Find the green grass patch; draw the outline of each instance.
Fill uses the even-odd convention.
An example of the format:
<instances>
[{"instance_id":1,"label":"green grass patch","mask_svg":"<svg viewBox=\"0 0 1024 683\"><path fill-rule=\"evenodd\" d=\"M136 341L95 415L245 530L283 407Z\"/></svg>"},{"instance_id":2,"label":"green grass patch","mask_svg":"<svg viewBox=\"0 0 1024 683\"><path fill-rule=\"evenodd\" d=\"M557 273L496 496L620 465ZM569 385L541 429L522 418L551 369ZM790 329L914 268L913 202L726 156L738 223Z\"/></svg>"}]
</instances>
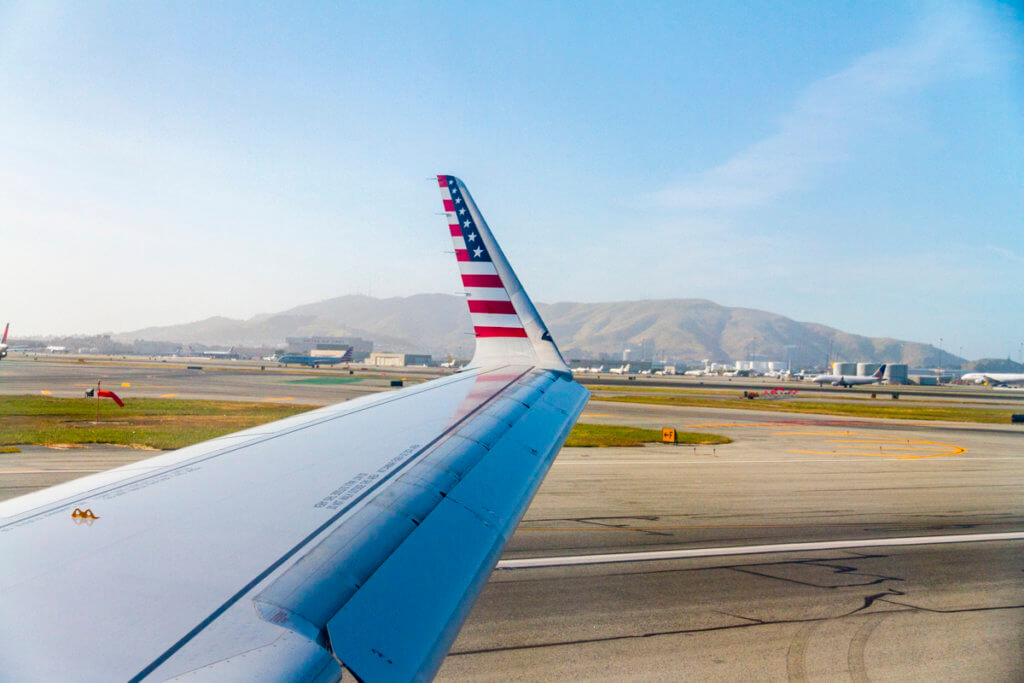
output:
<instances>
[{"instance_id":1,"label":"green grass patch","mask_svg":"<svg viewBox=\"0 0 1024 683\"><path fill-rule=\"evenodd\" d=\"M65 443L70 444L100 443L159 449L175 449L310 410L317 406L223 401L127 398L122 409L108 399L66 398L30 396L1 396L0 401L0 445Z\"/></svg>"},{"instance_id":2,"label":"green grass patch","mask_svg":"<svg viewBox=\"0 0 1024 683\"><path fill-rule=\"evenodd\" d=\"M870 418L1007 424L1011 422L1012 410L1004 410L920 405L902 405L897 401L854 403L822 402L795 400L779 400L767 401L736 398L728 399L704 398L689 396L602 396L595 396L594 400L604 401L693 407L707 407L793 413L834 415Z\"/></svg>"},{"instance_id":3,"label":"green grass patch","mask_svg":"<svg viewBox=\"0 0 1024 683\"><path fill-rule=\"evenodd\" d=\"M304 379L287 381L290 384L328 385L339 385L363 381L365 377L316 377Z\"/></svg>"},{"instance_id":4,"label":"green grass patch","mask_svg":"<svg viewBox=\"0 0 1024 683\"><path fill-rule=\"evenodd\" d=\"M662 442L661 430L639 428L624 426L577 423L570 433L564 445L571 447L639 446L647 443ZM724 444L733 441L727 437L715 434L677 431L677 443L690 444Z\"/></svg>"}]
</instances>

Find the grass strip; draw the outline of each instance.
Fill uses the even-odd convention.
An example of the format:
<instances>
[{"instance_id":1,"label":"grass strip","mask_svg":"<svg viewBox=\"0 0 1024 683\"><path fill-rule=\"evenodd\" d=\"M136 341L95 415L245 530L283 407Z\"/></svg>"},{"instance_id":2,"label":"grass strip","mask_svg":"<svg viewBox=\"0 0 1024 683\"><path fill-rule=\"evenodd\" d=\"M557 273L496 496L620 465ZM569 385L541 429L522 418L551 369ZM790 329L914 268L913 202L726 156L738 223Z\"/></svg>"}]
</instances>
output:
<instances>
[{"instance_id":1,"label":"grass strip","mask_svg":"<svg viewBox=\"0 0 1024 683\"><path fill-rule=\"evenodd\" d=\"M688 396L620 396L596 395L593 400L603 401L691 407L706 407L761 411L848 416L870 418L965 422L997 424L1009 424L1013 410L980 409L938 406L901 405L896 402L866 404L804 401L766 401L737 398L727 399L704 398Z\"/></svg>"},{"instance_id":2,"label":"grass strip","mask_svg":"<svg viewBox=\"0 0 1024 683\"><path fill-rule=\"evenodd\" d=\"M0 401L0 445L65 443L70 444L100 443L160 449L175 449L310 410L317 406L271 403L143 398L127 398L123 409L107 399L67 398L31 396L1 396Z\"/></svg>"},{"instance_id":3,"label":"grass strip","mask_svg":"<svg viewBox=\"0 0 1024 683\"><path fill-rule=\"evenodd\" d=\"M662 442L662 434L660 430L613 425L604 425L577 423L570 433L564 445L570 447L640 446L646 443ZM716 434L677 431L677 443L690 444L720 444L729 443L733 440Z\"/></svg>"}]
</instances>

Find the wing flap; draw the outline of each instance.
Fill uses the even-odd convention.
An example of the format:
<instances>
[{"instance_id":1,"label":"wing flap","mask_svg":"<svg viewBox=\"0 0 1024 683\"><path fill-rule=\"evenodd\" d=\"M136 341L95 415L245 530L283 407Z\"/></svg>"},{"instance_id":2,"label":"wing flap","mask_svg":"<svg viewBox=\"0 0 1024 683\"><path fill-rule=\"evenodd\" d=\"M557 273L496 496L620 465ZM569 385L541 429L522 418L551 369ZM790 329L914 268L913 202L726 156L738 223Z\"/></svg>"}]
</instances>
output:
<instances>
[{"instance_id":1,"label":"wing flap","mask_svg":"<svg viewBox=\"0 0 1024 683\"><path fill-rule=\"evenodd\" d=\"M481 411L467 420L449 437L440 442L395 479L394 483L351 516L340 521L315 546L253 599L262 618L323 643L328 621L356 594L382 563L448 500L452 500L486 518L489 524L503 523L512 515L507 505L517 506L521 496L496 489L490 492L490 502L473 497L473 488L465 486L468 480L498 463L512 444L522 448L522 434L558 435L564 421L576 419L558 408L536 409L555 386L555 375L549 371L535 371L524 376L489 401ZM503 398L506 391L535 405L530 411L522 401ZM518 482L521 478L518 472L508 472L507 481Z\"/></svg>"},{"instance_id":2,"label":"wing flap","mask_svg":"<svg viewBox=\"0 0 1024 683\"><path fill-rule=\"evenodd\" d=\"M534 408L511 428L408 538L394 552L328 624L331 646L340 660L362 680L427 680L437 671L477 596L590 394L579 385L562 379L536 400Z\"/></svg>"}]
</instances>

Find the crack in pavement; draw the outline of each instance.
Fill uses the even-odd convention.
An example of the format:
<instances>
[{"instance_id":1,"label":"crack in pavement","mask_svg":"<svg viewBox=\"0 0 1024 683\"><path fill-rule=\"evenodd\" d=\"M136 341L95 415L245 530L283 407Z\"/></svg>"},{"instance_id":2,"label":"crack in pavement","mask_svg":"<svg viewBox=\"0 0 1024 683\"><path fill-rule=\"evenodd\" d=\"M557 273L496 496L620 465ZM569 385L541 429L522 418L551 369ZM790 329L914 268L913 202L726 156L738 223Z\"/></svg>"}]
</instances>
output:
<instances>
[{"instance_id":1,"label":"crack in pavement","mask_svg":"<svg viewBox=\"0 0 1024 683\"><path fill-rule=\"evenodd\" d=\"M508 651L537 649L551 647L566 646L623 640L650 638L664 636L690 634L751 628L756 628L764 626L794 624L813 624L853 617L873 616L881 613L876 612L863 612L865 605L850 612L835 616L793 619L766 620L749 623L697 628L657 631L635 634L628 634L507 646L463 650L450 652L449 656L469 655ZM943 611L942 613L968 613L995 610L1024 609L1024 604L1007 606L963 608L954 610ZM883 614L906 613L936 610L919 609L911 605L904 609L889 611Z\"/></svg>"}]
</instances>

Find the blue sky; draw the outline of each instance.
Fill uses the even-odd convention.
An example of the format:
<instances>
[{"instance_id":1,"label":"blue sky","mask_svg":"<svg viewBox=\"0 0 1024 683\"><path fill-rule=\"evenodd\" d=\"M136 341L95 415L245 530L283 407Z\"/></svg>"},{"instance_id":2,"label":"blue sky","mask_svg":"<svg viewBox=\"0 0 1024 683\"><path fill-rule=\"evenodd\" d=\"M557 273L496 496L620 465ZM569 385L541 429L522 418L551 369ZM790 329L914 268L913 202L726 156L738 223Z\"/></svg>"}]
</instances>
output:
<instances>
[{"instance_id":1,"label":"blue sky","mask_svg":"<svg viewBox=\"0 0 1024 683\"><path fill-rule=\"evenodd\" d=\"M19 334L118 331L220 315L240 318L353 292L383 296L459 290L433 173L454 173L465 179L530 293L542 302L704 297L728 305L758 308L859 333L937 343L971 357L1016 355L1024 333L1024 33L1020 11L999 3L306 3L11 3L0 5L0 241L4 275L0 314Z\"/></svg>"}]
</instances>

